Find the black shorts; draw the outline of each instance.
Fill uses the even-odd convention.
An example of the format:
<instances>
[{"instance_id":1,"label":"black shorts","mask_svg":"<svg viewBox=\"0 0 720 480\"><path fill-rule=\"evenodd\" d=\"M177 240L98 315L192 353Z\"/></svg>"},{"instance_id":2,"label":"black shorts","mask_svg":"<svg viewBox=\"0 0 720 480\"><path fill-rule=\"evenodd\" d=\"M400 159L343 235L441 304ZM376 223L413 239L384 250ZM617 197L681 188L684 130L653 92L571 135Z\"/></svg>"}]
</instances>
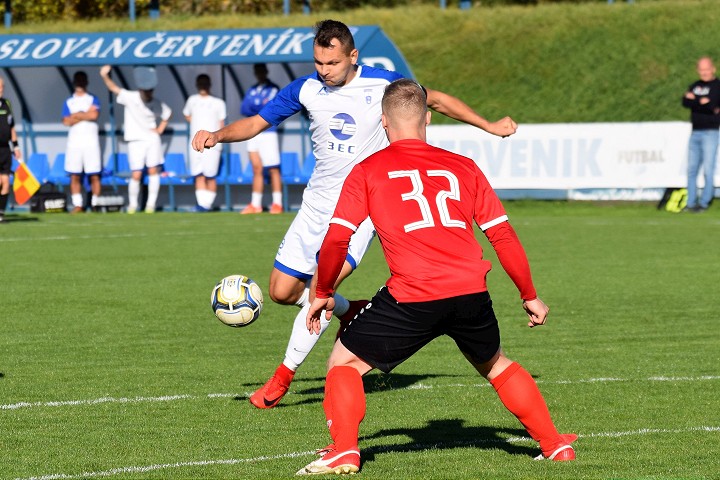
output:
<instances>
[{"instance_id":1,"label":"black shorts","mask_svg":"<svg viewBox=\"0 0 720 480\"><path fill-rule=\"evenodd\" d=\"M398 303L384 286L377 293L362 313L358 315L341 335L340 340L347 349L373 367L387 373L409 358L432 340L442 335L447 335L453 339L461 351L477 363L483 363L491 359L500 348L500 337L498 323L493 310L489 292L484 292L425 302Z\"/></svg>"},{"instance_id":2,"label":"black shorts","mask_svg":"<svg viewBox=\"0 0 720 480\"><path fill-rule=\"evenodd\" d=\"M12 153L10 148L0 148L0 174L12 174Z\"/></svg>"}]
</instances>

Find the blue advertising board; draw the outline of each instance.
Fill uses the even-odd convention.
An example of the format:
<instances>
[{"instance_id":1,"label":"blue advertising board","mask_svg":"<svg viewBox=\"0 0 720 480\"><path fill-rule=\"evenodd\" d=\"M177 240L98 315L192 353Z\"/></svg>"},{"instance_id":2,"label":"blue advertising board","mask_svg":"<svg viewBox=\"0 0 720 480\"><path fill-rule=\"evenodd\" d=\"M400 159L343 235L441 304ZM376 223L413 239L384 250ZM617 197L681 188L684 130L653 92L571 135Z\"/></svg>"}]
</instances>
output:
<instances>
[{"instance_id":1,"label":"blue advertising board","mask_svg":"<svg viewBox=\"0 0 720 480\"><path fill-rule=\"evenodd\" d=\"M312 46L314 34L311 27L301 28L232 30L132 32L128 33L116 32L26 35L0 35L0 67L78 66L113 65L190 65L257 63L286 63L313 62ZM412 78L412 72L399 51L378 26L351 27L362 63L380 66L397 71Z\"/></svg>"}]
</instances>

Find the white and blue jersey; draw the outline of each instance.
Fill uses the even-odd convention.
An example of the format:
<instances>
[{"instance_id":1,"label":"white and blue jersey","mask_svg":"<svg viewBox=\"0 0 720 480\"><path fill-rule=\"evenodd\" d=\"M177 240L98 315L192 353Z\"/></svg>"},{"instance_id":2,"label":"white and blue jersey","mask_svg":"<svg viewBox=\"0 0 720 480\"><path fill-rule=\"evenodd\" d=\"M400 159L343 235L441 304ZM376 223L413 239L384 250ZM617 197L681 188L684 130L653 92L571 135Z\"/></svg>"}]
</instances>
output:
<instances>
[{"instance_id":1,"label":"white and blue jersey","mask_svg":"<svg viewBox=\"0 0 720 480\"><path fill-rule=\"evenodd\" d=\"M78 148L82 147L89 142L98 142L98 124L94 121L84 120L76 123L70 127L68 134L68 146L74 148ZM62 117L68 117L74 113L90 111L92 108L100 110L100 102L97 96L88 93L74 94L67 99L63 104L62 113Z\"/></svg>"},{"instance_id":2,"label":"white and blue jersey","mask_svg":"<svg viewBox=\"0 0 720 480\"><path fill-rule=\"evenodd\" d=\"M370 155L387 146L388 141L381 123L381 102L385 87L393 81L404 77L399 73L367 66L359 66L351 82L339 87L329 87L324 84L316 73L297 79L284 88L258 114L274 127L304 109L308 112L311 123L310 128L316 165L305 191L301 208L282 242L275 261L275 267L288 274L302 279L309 279L317 268L316 255L320 248L341 191L343 183L354 166ZM354 267L360 262L374 234L372 223L367 219L354 234L350 243L348 261Z\"/></svg>"},{"instance_id":3,"label":"white and blue jersey","mask_svg":"<svg viewBox=\"0 0 720 480\"><path fill-rule=\"evenodd\" d=\"M404 77L399 73L367 66L359 65L355 77L348 83L339 87L327 87L316 73L297 79L281 90L276 97L259 112L260 116L272 125L276 126L286 119L305 108L311 121L310 128L316 165L303 197L303 203L322 213L332 214L338 199L343 182L353 167L367 157L389 144L381 124L381 102L385 87L393 81Z\"/></svg>"},{"instance_id":4,"label":"white and blue jersey","mask_svg":"<svg viewBox=\"0 0 720 480\"><path fill-rule=\"evenodd\" d=\"M277 85L270 81L256 84L249 89L243 99L240 112L243 116L250 117L256 115L277 95L280 89ZM276 131L276 126L274 126L265 131Z\"/></svg>"}]
</instances>

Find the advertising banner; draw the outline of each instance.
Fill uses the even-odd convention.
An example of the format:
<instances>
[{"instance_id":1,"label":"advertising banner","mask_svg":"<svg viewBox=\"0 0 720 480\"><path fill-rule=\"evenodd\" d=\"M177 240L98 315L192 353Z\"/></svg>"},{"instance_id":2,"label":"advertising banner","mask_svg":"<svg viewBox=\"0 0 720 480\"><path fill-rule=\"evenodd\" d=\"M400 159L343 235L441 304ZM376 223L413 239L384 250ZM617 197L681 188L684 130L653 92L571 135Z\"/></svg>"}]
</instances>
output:
<instances>
[{"instance_id":1,"label":"advertising banner","mask_svg":"<svg viewBox=\"0 0 720 480\"><path fill-rule=\"evenodd\" d=\"M496 189L567 189L618 188L637 189L682 187L686 185L687 146L691 128L689 122L639 122L633 123L526 124L520 125L516 134L507 138L499 138L469 126L430 126L428 130L429 143L474 159Z\"/></svg>"}]
</instances>

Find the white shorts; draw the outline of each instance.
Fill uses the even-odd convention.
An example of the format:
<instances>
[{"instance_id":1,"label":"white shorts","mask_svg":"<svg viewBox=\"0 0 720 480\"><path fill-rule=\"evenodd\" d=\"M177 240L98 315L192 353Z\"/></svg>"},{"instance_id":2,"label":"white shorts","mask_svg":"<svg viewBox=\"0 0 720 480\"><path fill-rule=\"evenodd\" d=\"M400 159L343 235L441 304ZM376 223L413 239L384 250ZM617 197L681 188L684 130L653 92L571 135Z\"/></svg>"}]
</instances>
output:
<instances>
[{"instance_id":1,"label":"white shorts","mask_svg":"<svg viewBox=\"0 0 720 480\"><path fill-rule=\"evenodd\" d=\"M317 269L317 255L327 232L332 214L320 219L321 215L309 215L301 208L288 230L277 252L274 267L287 274L302 280L309 280ZM374 226L368 217L358 228L350 240L347 260L354 270L368 249L375 235Z\"/></svg>"},{"instance_id":2,"label":"white shorts","mask_svg":"<svg viewBox=\"0 0 720 480\"><path fill-rule=\"evenodd\" d=\"M76 147L68 147L65 156L65 171L70 174L78 175L84 173L88 175L93 175L100 174L102 170L102 164L100 148L98 143L89 142L89 144Z\"/></svg>"},{"instance_id":3,"label":"white shorts","mask_svg":"<svg viewBox=\"0 0 720 480\"><path fill-rule=\"evenodd\" d=\"M281 162L280 157L279 142L276 130L271 132L263 132L246 142L248 152L259 152L263 167L274 167L279 166Z\"/></svg>"},{"instance_id":4,"label":"white shorts","mask_svg":"<svg viewBox=\"0 0 720 480\"><path fill-rule=\"evenodd\" d=\"M159 166L164 163L164 159L160 137L159 136L144 140L128 141L128 160L131 171L143 170L144 166L150 168Z\"/></svg>"},{"instance_id":5,"label":"white shorts","mask_svg":"<svg viewBox=\"0 0 720 480\"><path fill-rule=\"evenodd\" d=\"M201 175L208 178L214 178L218 176L219 171L222 148L221 144L217 144L215 147L203 150L203 152L196 152L191 145L189 152L190 174L193 176L197 176Z\"/></svg>"}]
</instances>

